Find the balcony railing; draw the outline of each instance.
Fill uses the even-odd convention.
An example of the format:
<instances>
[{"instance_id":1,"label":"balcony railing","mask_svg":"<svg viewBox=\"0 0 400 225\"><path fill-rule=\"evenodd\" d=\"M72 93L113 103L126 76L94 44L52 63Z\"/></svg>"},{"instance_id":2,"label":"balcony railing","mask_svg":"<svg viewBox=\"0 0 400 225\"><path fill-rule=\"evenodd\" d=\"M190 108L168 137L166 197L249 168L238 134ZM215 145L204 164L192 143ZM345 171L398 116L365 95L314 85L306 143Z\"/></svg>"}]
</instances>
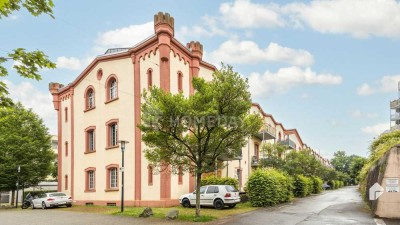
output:
<instances>
[{"instance_id":1,"label":"balcony railing","mask_svg":"<svg viewBox=\"0 0 400 225\"><path fill-rule=\"evenodd\" d=\"M394 100L390 102L390 108L392 109L399 108L400 106L400 100L399 102L400 99L396 100Z\"/></svg>"},{"instance_id":2,"label":"balcony railing","mask_svg":"<svg viewBox=\"0 0 400 225\"><path fill-rule=\"evenodd\" d=\"M391 120L393 121L400 120L400 113L396 113L391 115Z\"/></svg>"},{"instance_id":3,"label":"balcony railing","mask_svg":"<svg viewBox=\"0 0 400 225\"><path fill-rule=\"evenodd\" d=\"M296 149L296 145L295 142L289 139L285 139L287 140L281 140L277 142L280 143L280 144L289 146L291 149Z\"/></svg>"},{"instance_id":4,"label":"balcony railing","mask_svg":"<svg viewBox=\"0 0 400 225\"><path fill-rule=\"evenodd\" d=\"M273 127L269 125L264 125L261 130L255 136L261 140L266 140L275 139L276 137L276 129Z\"/></svg>"}]
</instances>

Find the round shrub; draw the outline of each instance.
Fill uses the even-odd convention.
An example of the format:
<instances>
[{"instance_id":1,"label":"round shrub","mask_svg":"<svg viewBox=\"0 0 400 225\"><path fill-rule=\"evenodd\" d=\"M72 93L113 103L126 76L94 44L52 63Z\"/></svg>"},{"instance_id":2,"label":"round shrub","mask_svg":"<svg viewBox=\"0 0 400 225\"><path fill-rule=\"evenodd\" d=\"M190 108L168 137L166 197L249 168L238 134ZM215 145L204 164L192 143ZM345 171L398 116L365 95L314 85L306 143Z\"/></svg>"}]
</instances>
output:
<instances>
[{"instance_id":1,"label":"round shrub","mask_svg":"<svg viewBox=\"0 0 400 225\"><path fill-rule=\"evenodd\" d=\"M304 197L312 193L313 188L313 184L311 179L302 175L296 175L294 179L294 195L297 197Z\"/></svg>"},{"instance_id":2,"label":"round shrub","mask_svg":"<svg viewBox=\"0 0 400 225\"><path fill-rule=\"evenodd\" d=\"M234 186L237 190L239 186L238 180L234 178L227 177L221 178L214 176L207 176L209 177L202 178L201 182L201 186L210 185L229 185Z\"/></svg>"},{"instance_id":3,"label":"round shrub","mask_svg":"<svg viewBox=\"0 0 400 225\"><path fill-rule=\"evenodd\" d=\"M311 178L313 186L312 193L317 194L322 192L323 188L323 183L322 179L316 176L312 176Z\"/></svg>"},{"instance_id":4,"label":"round shrub","mask_svg":"<svg viewBox=\"0 0 400 225\"><path fill-rule=\"evenodd\" d=\"M332 188L330 189L336 189L337 187L336 188L334 180L331 180L326 183Z\"/></svg>"},{"instance_id":5,"label":"round shrub","mask_svg":"<svg viewBox=\"0 0 400 225\"><path fill-rule=\"evenodd\" d=\"M284 202L289 201L293 196L293 180L286 175L274 169L267 169L263 170L259 169L252 173L247 183L247 193L250 202L253 207L259 207L272 206Z\"/></svg>"}]
</instances>

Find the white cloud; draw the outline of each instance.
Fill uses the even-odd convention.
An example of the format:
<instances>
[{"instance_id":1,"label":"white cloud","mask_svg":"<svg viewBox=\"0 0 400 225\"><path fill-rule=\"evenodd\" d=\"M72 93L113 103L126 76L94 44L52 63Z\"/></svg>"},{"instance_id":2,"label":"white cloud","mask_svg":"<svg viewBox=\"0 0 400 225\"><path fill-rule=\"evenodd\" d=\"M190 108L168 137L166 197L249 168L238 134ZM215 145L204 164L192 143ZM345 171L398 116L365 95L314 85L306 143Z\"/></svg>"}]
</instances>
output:
<instances>
[{"instance_id":1,"label":"white cloud","mask_svg":"<svg viewBox=\"0 0 400 225\"><path fill-rule=\"evenodd\" d=\"M378 114L374 113L372 113L362 112L361 110L357 109L358 110L354 110L350 111L350 115L354 118L375 118L379 117Z\"/></svg>"},{"instance_id":2,"label":"white cloud","mask_svg":"<svg viewBox=\"0 0 400 225\"><path fill-rule=\"evenodd\" d=\"M353 118L361 118L362 116L362 112L359 110L352 110L354 111L350 111L352 112L350 113Z\"/></svg>"},{"instance_id":3,"label":"white cloud","mask_svg":"<svg viewBox=\"0 0 400 225\"><path fill-rule=\"evenodd\" d=\"M249 64L253 64L261 62L269 61L274 62L283 62L291 65L306 66L312 65L314 61L312 54L305 50L301 49L294 49L282 46L276 43L270 43L265 49L261 49L255 42L251 41L246 41L228 40L220 45L216 50L210 53L211 61L215 63L220 62L232 63Z\"/></svg>"},{"instance_id":4,"label":"white cloud","mask_svg":"<svg viewBox=\"0 0 400 225\"><path fill-rule=\"evenodd\" d=\"M10 96L15 102L20 101L26 108L30 108L43 119L45 124L49 129L50 134L56 134L57 130L56 124L57 118L57 114L53 107L52 98L50 92L44 93L34 87L31 83L25 82L20 83L16 84L6 80L4 81L7 85L10 93Z\"/></svg>"},{"instance_id":5,"label":"white cloud","mask_svg":"<svg viewBox=\"0 0 400 225\"><path fill-rule=\"evenodd\" d=\"M57 58L56 62L57 68L62 68L74 70L78 70L82 68L82 64L80 60L79 59L74 57L69 57L61 56Z\"/></svg>"},{"instance_id":6,"label":"white cloud","mask_svg":"<svg viewBox=\"0 0 400 225\"><path fill-rule=\"evenodd\" d=\"M381 80L374 82L376 83L372 88L370 84L365 83L357 89L357 93L360 95L371 95L377 93L395 93L398 89L398 82L400 82L400 75L393 75L391 76L385 76L381 78Z\"/></svg>"},{"instance_id":7,"label":"white cloud","mask_svg":"<svg viewBox=\"0 0 400 225\"><path fill-rule=\"evenodd\" d=\"M380 124L370 125L372 126L367 126L363 128L361 128L361 130L363 133L375 136L379 135L383 132L389 129L390 128L390 124L388 123L378 123Z\"/></svg>"},{"instance_id":8,"label":"white cloud","mask_svg":"<svg viewBox=\"0 0 400 225\"><path fill-rule=\"evenodd\" d=\"M148 22L143 24L137 25L130 25L130 26L104 32L99 34L95 42L97 46L94 48L102 48L105 52L107 48L131 47L140 42L144 40L154 34L154 22Z\"/></svg>"},{"instance_id":9,"label":"white cloud","mask_svg":"<svg viewBox=\"0 0 400 225\"><path fill-rule=\"evenodd\" d=\"M375 93L376 91L369 86L368 84L364 83L362 86L357 89L357 94L360 95L371 95Z\"/></svg>"},{"instance_id":10,"label":"white cloud","mask_svg":"<svg viewBox=\"0 0 400 225\"><path fill-rule=\"evenodd\" d=\"M274 94L281 94L285 93L292 88L297 86L310 85L339 85L342 81L342 77L330 74L319 74L313 71L309 68L303 68L292 66L293 67L281 68L275 73L267 71L263 74L255 73L250 74L249 79L250 90L253 96L266 96Z\"/></svg>"},{"instance_id":11,"label":"white cloud","mask_svg":"<svg viewBox=\"0 0 400 225\"><path fill-rule=\"evenodd\" d=\"M333 0L327 1L315 0L308 3L293 3L282 6L282 10L286 14L297 24L305 24L317 31L323 33L346 33L358 38L365 38L370 36L391 37L389 38L400 37L400 4L395 0Z\"/></svg>"},{"instance_id":12,"label":"white cloud","mask_svg":"<svg viewBox=\"0 0 400 225\"><path fill-rule=\"evenodd\" d=\"M241 28L264 28L281 27L285 25L284 21L281 17L278 11L279 10L278 5L274 4L261 4L253 3L248 0L238 0L233 3L222 3L220 6L219 11L221 15L221 19L224 25L228 27Z\"/></svg>"},{"instance_id":13,"label":"white cloud","mask_svg":"<svg viewBox=\"0 0 400 225\"><path fill-rule=\"evenodd\" d=\"M189 41L188 38L208 37L219 36L223 36L227 34L226 31L219 27L218 19L215 17L211 17L207 15L201 18L202 22L203 25L197 25L189 27L188 26L184 26L182 27L177 31L175 36L180 40Z\"/></svg>"}]
</instances>

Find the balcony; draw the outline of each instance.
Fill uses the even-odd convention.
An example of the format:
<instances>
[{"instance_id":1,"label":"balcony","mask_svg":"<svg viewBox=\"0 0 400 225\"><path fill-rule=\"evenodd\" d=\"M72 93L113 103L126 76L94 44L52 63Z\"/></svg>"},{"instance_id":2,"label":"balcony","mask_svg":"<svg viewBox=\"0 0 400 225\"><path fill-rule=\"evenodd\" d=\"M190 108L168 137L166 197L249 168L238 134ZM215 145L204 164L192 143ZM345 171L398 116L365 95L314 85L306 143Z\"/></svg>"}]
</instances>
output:
<instances>
[{"instance_id":1,"label":"balcony","mask_svg":"<svg viewBox=\"0 0 400 225\"><path fill-rule=\"evenodd\" d=\"M400 113L393 113L395 114L391 114L391 120L393 121L400 120Z\"/></svg>"},{"instance_id":2,"label":"balcony","mask_svg":"<svg viewBox=\"0 0 400 225\"><path fill-rule=\"evenodd\" d=\"M396 100L394 100L390 102L390 108L393 109L400 108L400 99Z\"/></svg>"},{"instance_id":3,"label":"balcony","mask_svg":"<svg viewBox=\"0 0 400 225\"><path fill-rule=\"evenodd\" d=\"M275 139L276 137L276 129L273 127L269 125L264 125L261 130L255 136L259 139L263 141L266 140Z\"/></svg>"},{"instance_id":4,"label":"balcony","mask_svg":"<svg viewBox=\"0 0 400 225\"><path fill-rule=\"evenodd\" d=\"M295 142L289 139L285 139L287 140L281 140L277 142L281 144L282 145L286 145L290 147L288 148L295 149L296 149L296 145Z\"/></svg>"}]
</instances>

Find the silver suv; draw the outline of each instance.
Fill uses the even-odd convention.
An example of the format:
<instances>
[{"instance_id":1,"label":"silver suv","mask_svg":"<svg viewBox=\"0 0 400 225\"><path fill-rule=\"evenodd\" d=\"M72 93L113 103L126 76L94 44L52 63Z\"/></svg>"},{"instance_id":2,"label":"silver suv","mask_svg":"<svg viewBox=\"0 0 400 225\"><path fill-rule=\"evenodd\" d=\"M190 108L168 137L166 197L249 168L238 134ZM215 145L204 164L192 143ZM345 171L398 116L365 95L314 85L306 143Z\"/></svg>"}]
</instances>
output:
<instances>
[{"instance_id":1,"label":"silver suv","mask_svg":"<svg viewBox=\"0 0 400 225\"><path fill-rule=\"evenodd\" d=\"M200 187L200 206L213 206L217 209L221 209L225 206L232 208L236 206L236 204L240 202L240 198L239 193L233 186L229 185L209 185ZM196 190L192 193L182 195L179 199L180 203L183 207L188 207L195 206L196 202Z\"/></svg>"}]
</instances>

